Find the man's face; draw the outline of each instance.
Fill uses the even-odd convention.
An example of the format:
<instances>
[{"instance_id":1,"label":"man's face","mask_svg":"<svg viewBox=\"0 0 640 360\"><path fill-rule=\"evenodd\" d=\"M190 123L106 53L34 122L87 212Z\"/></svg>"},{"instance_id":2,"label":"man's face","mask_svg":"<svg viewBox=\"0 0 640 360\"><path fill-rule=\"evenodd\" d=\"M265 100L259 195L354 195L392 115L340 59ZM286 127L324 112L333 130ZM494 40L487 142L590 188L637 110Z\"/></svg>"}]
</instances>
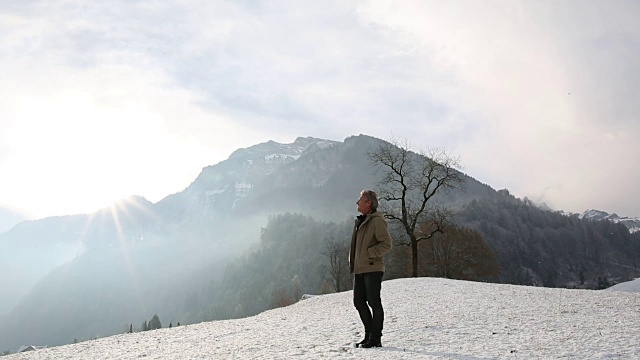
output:
<instances>
[{"instance_id":1,"label":"man's face","mask_svg":"<svg viewBox=\"0 0 640 360\"><path fill-rule=\"evenodd\" d=\"M364 214L368 214L371 210L371 203L372 202L367 199L366 195L362 195L356 203L358 207L357 211L364 215Z\"/></svg>"}]
</instances>

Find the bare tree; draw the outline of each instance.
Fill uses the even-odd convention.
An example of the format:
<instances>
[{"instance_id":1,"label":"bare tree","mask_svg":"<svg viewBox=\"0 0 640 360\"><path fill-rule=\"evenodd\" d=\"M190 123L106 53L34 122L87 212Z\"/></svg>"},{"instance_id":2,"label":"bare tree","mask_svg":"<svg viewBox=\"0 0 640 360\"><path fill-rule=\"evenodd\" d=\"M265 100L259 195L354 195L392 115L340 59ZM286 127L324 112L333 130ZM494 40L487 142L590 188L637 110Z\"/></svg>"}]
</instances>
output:
<instances>
[{"instance_id":1,"label":"bare tree","mask_svg":"<svg viewBox=\"0 0 640 360\"><path fill-rule=\"evenodd\" d=\"M294 301L299 301L301 298L301 283L298 275L296 274L292 279L292 283L294 294Z\"/></svg>"},{"instance_id":2,"label":"bare tree","mask_svg":"<svg viewBox=\"0 0 640 360\"><path fill-rule=\"evenodd\" d=\"M383 203L383 210L387 219L399 226L406 237L394 240L396 244L410 246L412 262L412 277L418 277L418 242L431 238L434 234L444 232L447 221L452 215L451 211L443 206L435 203L434 197L438 194L463 187L464 183L461 173L455 169L459 164L459 159L453 157L445 150L436 148L428 149L426 153L422 152L416 153L411 150L411 146L406 140L400 141L385 142L368 154L370 161L384 174L379 184L378 194ZM423 223L430 225L422 228L417 225Z\"/></svg>"},{"instance_id":3,"label":"bare tree","mask_svg":"<svg viewBox=\"0 0 640 360\"><path fill-rule=\"evenodd\" d=\"M291 305L295 303L295 301L290 297L285 288L279 288L277 289L272 291L272 299L271 308L275 308L284 307Z\"/></svg>"},{"instance_id":4,"label":"bare tree","mask_svg":"<svg viewBox=\"0 0 640 360\"><path fill-rule=\"evenodd\" d=\"M482 236L478 231L453 225L449 225L445 233L437 234L430 239L420 244L421 249L425 255L420 263L420 271L428 275L447 278L478 281L497 276L501 273L495 252L487 245Z\"/></svg>"},{"instance_id":5,"label":"bare tree","mask_svg":"<svg viewBox=\"0 0 640 360\"><path fill-rule=\"evenodd\" d=\"M326 241L324 254L329 260L328 272L331 277L331 282L336 292L344 291L350 289L350 271L348 261L349 243L345 241L341 241L335 239Z\"/></svg>"}]
</instances>

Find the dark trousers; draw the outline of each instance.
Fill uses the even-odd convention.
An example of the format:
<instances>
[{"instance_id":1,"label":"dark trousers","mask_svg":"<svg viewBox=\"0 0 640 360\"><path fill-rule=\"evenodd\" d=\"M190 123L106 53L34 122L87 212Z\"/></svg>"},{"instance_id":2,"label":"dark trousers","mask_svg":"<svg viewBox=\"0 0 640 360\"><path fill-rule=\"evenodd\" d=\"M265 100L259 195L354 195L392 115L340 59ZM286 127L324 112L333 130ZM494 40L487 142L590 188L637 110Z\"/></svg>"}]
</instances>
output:
<instances>
[{"instance_id":1,"label":"dark trousers","mask_svg":"<svg viewBox=\"0 0 640 360\"><path fill-rule=\"evenodd\" d=\"M383 272L369 272L371 273L356 274L354 280L353 301L361 319L367 334L370 334L370 338L376 339L380 339L382 335L384 317L384 313L381 301L380 294Z\"/></svg>"}]
</instances>

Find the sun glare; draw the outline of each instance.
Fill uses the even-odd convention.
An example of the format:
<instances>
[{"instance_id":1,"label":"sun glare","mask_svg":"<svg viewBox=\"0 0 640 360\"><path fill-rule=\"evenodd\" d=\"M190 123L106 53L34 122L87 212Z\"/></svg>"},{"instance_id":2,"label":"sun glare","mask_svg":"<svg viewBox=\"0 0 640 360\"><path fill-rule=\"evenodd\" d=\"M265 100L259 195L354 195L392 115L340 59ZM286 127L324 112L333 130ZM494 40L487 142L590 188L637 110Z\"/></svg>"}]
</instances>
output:
<instances>
[{"instance_id":1,"label":"sun glare","mask_svg":"<svg viewBox=\"0 0 640 360\"><path fill-rule=\"evenodd\" d=\"M102 239L107 241L106 243L92 244L95 246L101 247L105 246L110 247L116 247L124 261L128 275L133 286L133 294L131 294L141 308L145 307L144 299L139 280L141 276L134 262L133 247L137 246L144 239L144 233L138 231L144 231L145 226L134 226L136 233L130 233L131 227L127 228L127 224L135 222L139 220L153 222L157 220L156 214L147 206L143 203L144 199L139 197L131 196L114 202L109 206L99 211L92 213L87 219L83 233L87 233L90 229L93 230L96 226L99 230L104 231L108 234L112 225L115 230L115 239ZM88 248L90 244L82 244L84 248ZM84 240L84 236L80 237Z\"/></svg>"}]
</instances>

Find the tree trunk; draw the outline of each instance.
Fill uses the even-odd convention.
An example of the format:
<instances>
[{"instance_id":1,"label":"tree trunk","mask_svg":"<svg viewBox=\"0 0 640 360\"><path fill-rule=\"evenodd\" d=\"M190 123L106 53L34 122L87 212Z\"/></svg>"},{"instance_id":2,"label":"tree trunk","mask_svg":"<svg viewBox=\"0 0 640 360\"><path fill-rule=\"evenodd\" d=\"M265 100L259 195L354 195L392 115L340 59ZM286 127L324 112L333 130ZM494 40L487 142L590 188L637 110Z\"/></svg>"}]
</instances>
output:
<instances>
[{"instance_id":1,"label":"tree trunk","mask_svg":"<svg viewBox=\"0 0 640 360\"><path fill-rule=\"evenodd\" d=\"M418 241L413 236L411 239L412 265L412 277L418 277Z\"/></svg>"}]
</instances>

